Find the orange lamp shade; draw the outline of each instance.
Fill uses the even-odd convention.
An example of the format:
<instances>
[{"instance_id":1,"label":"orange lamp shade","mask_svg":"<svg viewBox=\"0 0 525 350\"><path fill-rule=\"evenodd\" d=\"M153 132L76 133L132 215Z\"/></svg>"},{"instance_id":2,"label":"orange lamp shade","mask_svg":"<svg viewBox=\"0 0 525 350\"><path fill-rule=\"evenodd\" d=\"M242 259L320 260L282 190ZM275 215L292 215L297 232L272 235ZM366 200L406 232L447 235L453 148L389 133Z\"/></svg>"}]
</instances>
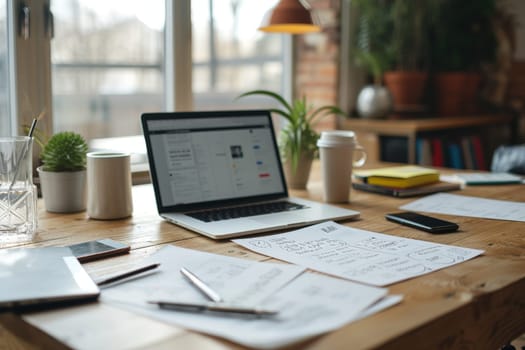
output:
<instances>
[{"instance_id":1,"label":"orange lamp shade","mask_svg":"<svg viewBox=\"0 0 525 350\"><path fill-rule=\"evenodd\" d=\"M317 32L321 30L320 26L316 24L317 21L313 18L312 14L308 8L299 0L281 0L275 7L266 13L259 30L266 32L277 33L299 34Z\"/></svg>"}]
</instances>

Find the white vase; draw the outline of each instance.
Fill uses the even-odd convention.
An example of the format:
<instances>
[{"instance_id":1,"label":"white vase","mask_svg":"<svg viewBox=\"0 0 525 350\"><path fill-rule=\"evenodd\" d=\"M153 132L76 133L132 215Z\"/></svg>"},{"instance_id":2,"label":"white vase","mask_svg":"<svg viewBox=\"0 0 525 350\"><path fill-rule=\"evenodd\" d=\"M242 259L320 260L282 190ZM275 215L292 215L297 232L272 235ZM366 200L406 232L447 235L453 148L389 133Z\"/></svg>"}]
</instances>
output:
<instances>
[{"instance_id":1,"label":"white vase","mask_svg":"<svg viewBox=\"0 0 525 350\"><path fill-rule=\"evenodd\" d=\"M360 116L364 118L381 118L386 117L388 113L392 110L393 104L391 93L386 87L379 85L367 85L359 93L357 101L357 110Z\"/></svg>"},{"instance_id":2,"label":"white vase","mask_svg":"<svg viewBox=\"0 0 525 350\"><path fill-rule=\"evenodd\" d=\"M70 172L52 172L43 170L40 166L37 170L39 174L42 195L46 210L50 212L65 213L78 212L86 210L86 170Z\"/></svg>"}]
</instances>

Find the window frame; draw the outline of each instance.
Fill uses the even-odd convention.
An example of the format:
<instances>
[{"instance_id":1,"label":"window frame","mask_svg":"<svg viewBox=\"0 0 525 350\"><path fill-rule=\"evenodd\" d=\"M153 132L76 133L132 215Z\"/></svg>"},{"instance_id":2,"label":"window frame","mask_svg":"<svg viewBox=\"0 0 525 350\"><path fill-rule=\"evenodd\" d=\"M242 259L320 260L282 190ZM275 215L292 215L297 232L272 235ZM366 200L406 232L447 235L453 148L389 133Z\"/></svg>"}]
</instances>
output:
<instances>
[{"instance_id":1,"label":"window frame","mask_svg":"<svg viewBox=\"0 0 525 350\"><path fill-rule=\"evenodd\" d=\"M31 124L32 119L38 116L41 112L45 112L45 117L40 120L38 125L40 130L47 134L52 133L52 102L50 52L50 40L46 38L47 32L45 28L47 24L45 14L49 10L50 0L8 0L8 47L9 55L8 59L10 88L9 88L11 131L13 135L22 134L22 126ZM24 39L20 34L20 19L19 12L23 4L30 6L30 26L29 39Z\"/></svg>"}]
</instances>

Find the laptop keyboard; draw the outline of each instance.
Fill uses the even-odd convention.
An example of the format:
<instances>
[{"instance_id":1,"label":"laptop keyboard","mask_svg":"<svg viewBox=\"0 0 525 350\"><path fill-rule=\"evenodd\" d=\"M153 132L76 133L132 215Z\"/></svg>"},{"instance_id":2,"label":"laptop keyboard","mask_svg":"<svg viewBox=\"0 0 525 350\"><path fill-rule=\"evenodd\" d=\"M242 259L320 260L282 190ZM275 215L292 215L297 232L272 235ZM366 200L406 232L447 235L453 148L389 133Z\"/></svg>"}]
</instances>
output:
<instances>
[{"instance_id":1,"label":"laptop keyboard","mask_svg":"<svg viewBox=\"0 0 525 350\"><path fill-rule=\"evenodd\" d=\"M204 211L192 212L186 213L186 215L205 222L210 222L230 219L244 217L274 213L301 209L306 208L306 206L286 201L281 201L277 202L274 202L243 206L226 208L208 210Z\"/></svg>"}]
</instances>

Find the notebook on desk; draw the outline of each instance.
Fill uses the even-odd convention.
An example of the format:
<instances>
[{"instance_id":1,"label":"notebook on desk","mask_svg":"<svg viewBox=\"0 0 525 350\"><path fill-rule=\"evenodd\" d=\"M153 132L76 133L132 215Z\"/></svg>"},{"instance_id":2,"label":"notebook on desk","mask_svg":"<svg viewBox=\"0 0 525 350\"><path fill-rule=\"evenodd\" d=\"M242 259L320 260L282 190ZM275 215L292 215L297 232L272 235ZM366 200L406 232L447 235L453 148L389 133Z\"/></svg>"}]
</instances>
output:
<instances>
[{"instance_id":1,"label":"notebook on desk","mask_svg":"<svg viewBox=\"0 0 525 350\"><path fill-rule=\"evenodd\" d=\"M96 300L99 295L99 289L78 261L69 248L47 247L49 248L17 248L0 250L0 310L37 307L74 302Z\"/></svg>"},{"instance_id":2,"label":"notebook on desk","mask_svg":"<svg viewBox=\"0 0 525 350\"><path fill-rule=\"evenodd\" d=\"M292 227L297 227L328 220L339 220L359 217L359 212L308 200L289 197L278 150L270 112L266 110L245 111L184 112L162 113L145 113L141 118L158 210L161 216L171 222L215 239L222 239Z\"/></svg>"}]
</instances>

